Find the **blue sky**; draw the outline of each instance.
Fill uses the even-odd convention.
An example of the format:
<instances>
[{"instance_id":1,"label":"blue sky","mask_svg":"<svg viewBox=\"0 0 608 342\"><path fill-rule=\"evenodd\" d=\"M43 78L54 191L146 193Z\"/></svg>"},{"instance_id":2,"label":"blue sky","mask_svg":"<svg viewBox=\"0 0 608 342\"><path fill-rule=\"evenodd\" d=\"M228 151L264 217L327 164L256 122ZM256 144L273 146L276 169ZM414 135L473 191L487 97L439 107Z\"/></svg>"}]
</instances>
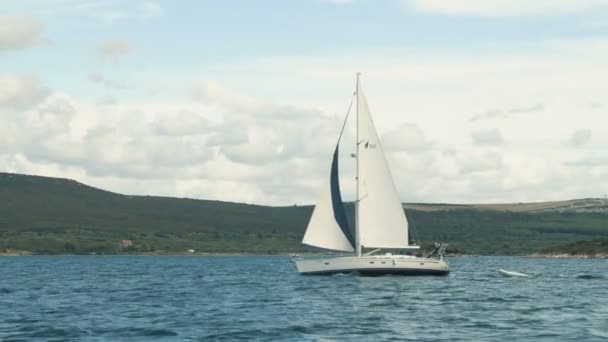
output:
<instances>
[{"instance_id":1,"label":"blue sky","mask_svg":"<svg viewBox=\"0 0 608 342\"><path fill-rule=\"evenodd\" d=\"M266 57L290 56L365 55L376 52L387 54L412 54L438 56L445 54L462 56L492 54L507 54L523 49L534 53L539 42L552 40L602 38L608 34L608 25L592 24L608 22L608 15L594 7L575 8L571 11L540 15L494 16L460 15L421 11L414 6L414 1L366 1L338 2L314 0L286 1L176 1L170 2L94 0L70 1L54 0L44 1L28 0L2 3L3 13L25 16L36 15L44 27L39 46L29 50L2 56L4 68L20 72L33 72L49 75L47 82L79 92L81 79L90 70L108 69L122 74L164 72L190 74L194 68L205 72L215 65ZM127 42L133 51L117 65L100 65L95 51L100 42L119 38ZM158 12L148 13L150 7L158 8Z\"/></svg>"},{"instance_id":2,"label":"blue sky","mask_svg":"<svg viewBox=\"0 0 608 342\"><path fill-rule=\"evenodd\" d=\"M395 145L389 157L397 182L403 201L490 202L596 197L608 192L608 138L604 82L608 75L608 2L601 0L483 0L383 0L213 1L24 0L0 2L0 116L4 123L0 140L0 171L64 176L123 193L144 193L276 204L313 202L323 178L330 150L322 143L332 141L349 99L357 70L364 74L364 85L381 135ZM312 147L300 136L319 136L319 147ZM347 180L354 171L347 164L343 171ZM353 190L345 184L347 198Z\"/></svg>"}]
</instances>

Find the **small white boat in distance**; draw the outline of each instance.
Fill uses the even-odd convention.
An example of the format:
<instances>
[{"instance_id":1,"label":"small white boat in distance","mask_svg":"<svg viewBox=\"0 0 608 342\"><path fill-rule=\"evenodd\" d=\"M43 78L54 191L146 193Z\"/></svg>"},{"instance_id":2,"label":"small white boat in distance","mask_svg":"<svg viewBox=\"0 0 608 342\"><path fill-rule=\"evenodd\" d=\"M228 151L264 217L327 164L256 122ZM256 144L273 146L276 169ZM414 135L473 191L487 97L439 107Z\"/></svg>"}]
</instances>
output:
<instances>
[{"instance_id":1,"label":"small white boat in distance","mask_svg":"<svg viewBox=\"0 0 608 342\"><path fill-rule=\"evenodd\" d=\"M498 272L502 275L506 277L530 277L530 275L523 273L518 272L499 269Z\"/></svg>"},{"instance_id":2,"label":"small white boat in distance","mask_svg":"<svg viewBox=\"0 0 608 342\"><path fill-rule=\"evenodd\" d=\"M408 223L392 177L364 95L357 74L356 97L357 126L356 143L356 169L355 234L351 232L344 210L338 176L339 144L348 116L346 118L335 148L328 180L314 209L302 241L305 244L325 249L346 252L355 252L355 256L312 258L299 258L293 260L300 274L313 275L344 273L353 273L363 275L382 275L386 274L407 275L445 275L449 273L448 265L442 258L447 244L436 244L435 250L424 257L418 257L410 255L396 255L389 253L372 255L382 249L395 250L415 250L420 248L410 243ZM364 253L365 248L373 251ZM433 258L433 253L439 257Z\"/></svg>"}]
</instances>

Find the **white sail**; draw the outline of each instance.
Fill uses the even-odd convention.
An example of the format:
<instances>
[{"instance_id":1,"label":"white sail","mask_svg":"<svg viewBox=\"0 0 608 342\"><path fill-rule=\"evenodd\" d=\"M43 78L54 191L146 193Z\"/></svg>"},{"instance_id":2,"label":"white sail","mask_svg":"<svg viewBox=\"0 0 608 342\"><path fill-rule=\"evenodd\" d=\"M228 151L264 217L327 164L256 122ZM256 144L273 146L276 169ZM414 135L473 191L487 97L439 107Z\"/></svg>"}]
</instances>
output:
<instances>
[{"instance_id":1,"label":"white sail","mask_svg":"<svg viewBox=\"0 0 608 342\"><path fill-rule=\"evenodd\" d=\"M409 246L408 235L408 225L399 196L397 192L379 139L373 123L366 99L359 84L357 91L358 95L358 135L357 148L359 175L358 180L359 184L358 223L359 245L368 248L404 248Z\"/></svg>"},{"instance_id":2,"label":"white sail","mask_svg":"<svg viewBox=\"0 0 608 342\"><path fill-rule=\"evenodd\" d=\"M302 242L308 245L333 250L350 252L354 251L353 242L343 208L338 177L338 147L336 147L333 158L331 170L328 181L324 186L320 197L315 206L305 234Z\"/></svg>"}]
</instances>

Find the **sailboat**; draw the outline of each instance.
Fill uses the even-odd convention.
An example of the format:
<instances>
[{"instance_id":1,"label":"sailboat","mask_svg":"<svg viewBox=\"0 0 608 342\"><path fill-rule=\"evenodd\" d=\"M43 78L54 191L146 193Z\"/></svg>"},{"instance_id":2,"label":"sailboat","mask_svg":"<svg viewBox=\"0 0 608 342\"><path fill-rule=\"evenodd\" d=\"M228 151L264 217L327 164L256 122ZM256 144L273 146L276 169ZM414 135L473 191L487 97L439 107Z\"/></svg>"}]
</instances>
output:
<instances>
[{"instance_id":1,"label":"sailboat","mask_svg":"<svg viewBox=\"0 0 608 342\"><path fill-rule=\"evenodd\" d=\"M449 268L442 256L447 244L436 244L435 255L420 257L408 254L420 247L410 243L408 224L399 196L397 192L361 86L360 74L357 74L356 91L353 95L356 99L356 165L355 236L351 232L342 201L339 179L338 165L340 141L348 118L348 112L334 151L328 179L315 206L302 241L304 244L328 250L354 253L354 255L316 258L303 258L299 257L294 259L298 272L307 275L313 275L343 273L354 273L362 275L382 275L387 274L410 275L445 275L449 273ZM383 250L405 250L406 254L378 253Z\"/></svg>"}]
</instances>

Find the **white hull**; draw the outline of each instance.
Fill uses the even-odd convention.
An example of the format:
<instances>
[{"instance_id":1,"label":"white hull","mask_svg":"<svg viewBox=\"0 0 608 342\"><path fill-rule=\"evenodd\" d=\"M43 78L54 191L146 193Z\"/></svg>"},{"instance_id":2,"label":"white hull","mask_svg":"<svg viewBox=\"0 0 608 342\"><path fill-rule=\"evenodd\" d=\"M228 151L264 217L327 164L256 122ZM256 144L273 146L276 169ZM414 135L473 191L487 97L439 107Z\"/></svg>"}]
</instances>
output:
<instances>
[{"instance_id":1,"label":"white hull","mask_svg":"<svg viewBox=\"0 0 608 342\"><path fill-rule=\"evenodd\" d=\"M294 259L298 272L305 275L317 275L354 272L363 275L383 275L387 274L410 275L446 275L450 272L448 265L444 260L401 255L373 255L375 256L321 258L317 259Z\"/></svg>"}]
</instances>

